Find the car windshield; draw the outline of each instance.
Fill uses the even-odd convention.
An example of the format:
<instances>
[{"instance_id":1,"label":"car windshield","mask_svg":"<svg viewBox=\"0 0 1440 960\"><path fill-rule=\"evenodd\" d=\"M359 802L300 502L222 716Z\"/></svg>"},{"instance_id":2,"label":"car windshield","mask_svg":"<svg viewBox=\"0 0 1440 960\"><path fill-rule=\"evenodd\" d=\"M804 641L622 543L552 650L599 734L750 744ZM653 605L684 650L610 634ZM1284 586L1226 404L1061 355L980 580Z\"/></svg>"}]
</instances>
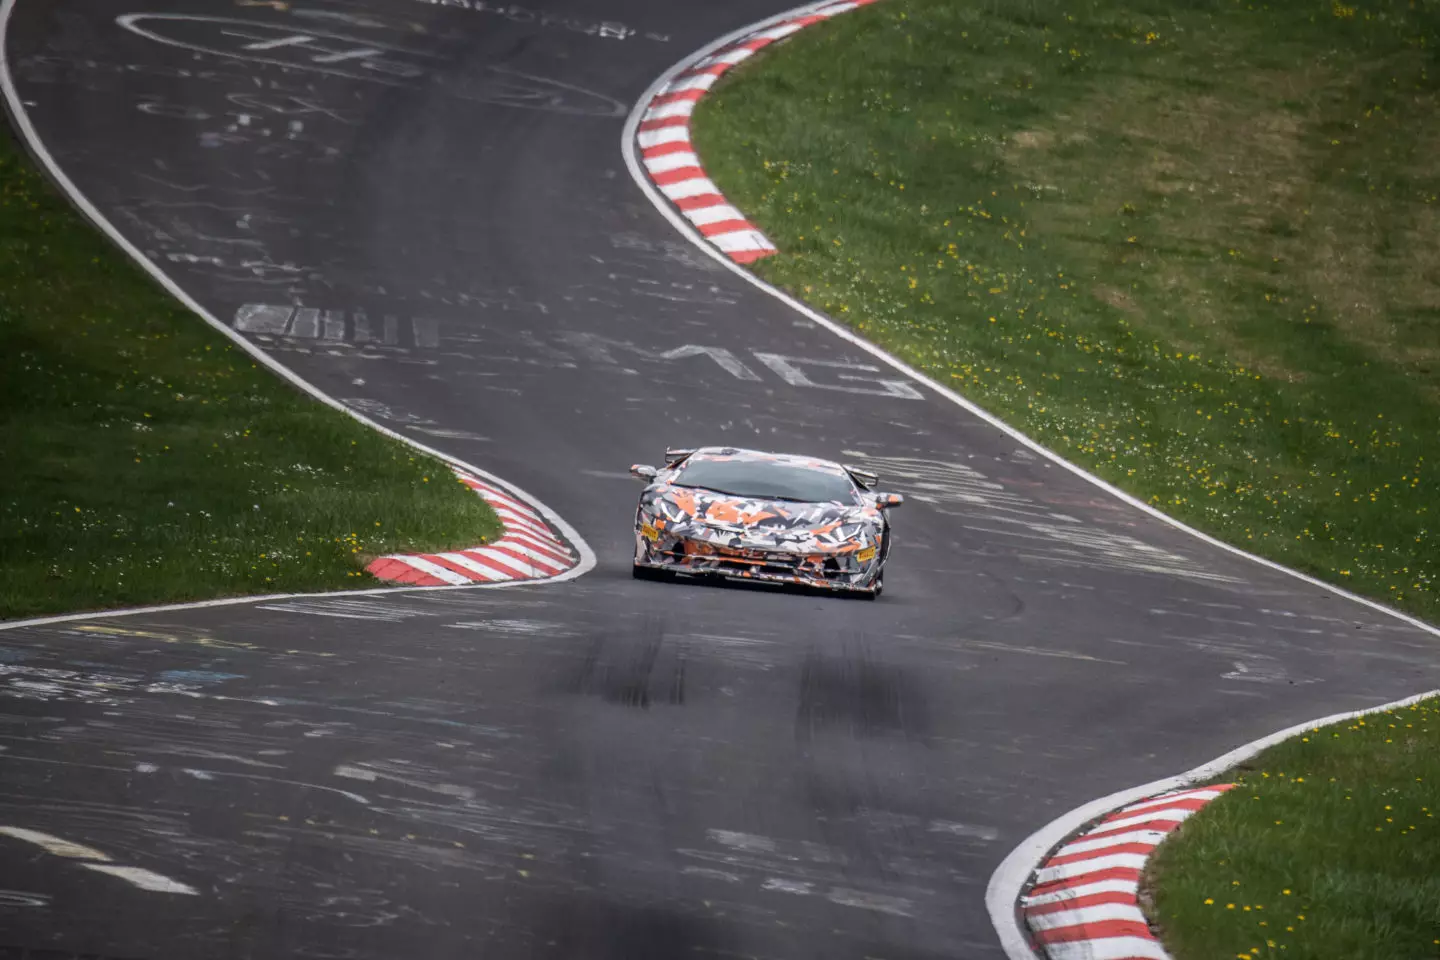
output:
<instances>
[{"instance_id":1,"label":"car windshield","mask_svg":"<svg viewBox=\"0 0 1440 960\"><path fill-rule=\"evenodd\" d=\"M772 461L698 459L686 462L672 483L680 486L697 487L735 496L762 499L778 499L811 502L853 502L855 488L849 479L841 474Z\"/></svg>"}]
</instances>

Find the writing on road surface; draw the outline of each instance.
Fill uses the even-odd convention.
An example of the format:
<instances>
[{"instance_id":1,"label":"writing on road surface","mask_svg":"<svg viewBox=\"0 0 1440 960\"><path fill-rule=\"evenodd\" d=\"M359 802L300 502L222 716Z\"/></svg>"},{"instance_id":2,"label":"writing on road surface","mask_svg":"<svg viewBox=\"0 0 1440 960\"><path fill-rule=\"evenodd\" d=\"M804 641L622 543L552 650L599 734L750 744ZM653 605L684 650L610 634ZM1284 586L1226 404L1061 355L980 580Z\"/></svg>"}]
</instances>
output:
<instances>
[{"instance_id":1,"label":"writing on road surface","mask_svg":"<svg viewBox=\"0 0 1440 960\"><path fill-rule=\"evenodd\" d=\"M619 356L666 363L705 359L734 379L750 382L764 382L763 369L790 386L916 400L924 398L912 383L883 376L880 366L855 360L799 357L755 350L749 351L757 363L751 366L728 348L712 345L683 344L668 348L650 347L579 331L559 331L554 336L569 352L538 345L557 357L578 357L603 366L620 367ZM436 319L420 317L404 318L389 314L373 317L363 310L346 311L274 304L245 304L235 312L233 327L268 345L299 340L330 347L339 352L362 348L400 350L432 350L442 348L442 326ZM463 341L473 339L462 334L454 338Z\"/></svg>"},{"instance_id":2,"label":"writing on road surface","mask_svg":"<svg viewBox=\"0 0 1440 960\"><path fill-rule=\"evenodd\" d=\"M419 3L446 8L464 10L501 18L517 24L532 24L544 28L558 28L603 39L624 40L637 35L640 31L621 22L608 20L598 21L560 15L530 8L517 4L494 3L489 0L414 0ZM668 42L670 38L667 34L645 32L643 38L658 42Z\"/></svg>"},{"instance_id":3,"label":"writing on road surface","mask_svg":"<svg viewBox=\"0 0 1440 960\"><path fill-rule=\"evenodd\" d=\"M118 15L116 21L122 28L157 43L230 60L241 60L335 77L405 87L427 80L451 96L503 106L589 116L620 117L627 111L625 105L606 95L557 80L498 65L486 66L483 78L447 70L450 58L442 49L429 47L419 38L400 43L385 39L316 29L307 23L274 23L255 20L187 14L141 12Z\"/></svg>"}]
</instances>

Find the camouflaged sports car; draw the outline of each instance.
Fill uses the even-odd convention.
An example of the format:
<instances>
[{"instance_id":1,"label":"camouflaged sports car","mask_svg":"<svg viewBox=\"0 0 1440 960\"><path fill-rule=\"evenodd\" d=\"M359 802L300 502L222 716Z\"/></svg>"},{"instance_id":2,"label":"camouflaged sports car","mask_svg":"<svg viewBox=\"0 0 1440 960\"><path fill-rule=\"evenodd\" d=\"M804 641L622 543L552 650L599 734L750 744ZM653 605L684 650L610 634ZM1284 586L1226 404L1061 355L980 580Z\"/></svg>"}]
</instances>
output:
<instances>
[{"instance_id":1,"label":"camouflaged sports car","mask_svg":"<svg viewBox=\"0 0 1440 960\"><path fill-rule=\"evenodd\" d=\"M883 590L883 569L890 550L890 528L885 511L903 503L901 495L871 492L878 479L873 473L824 460L725 447L667 450L663 469L634 464L630 474L647 482L635 516L634 576L651 579L677 573L797 584L855 593L874 600Z\"/></svg>"}]
</instances>

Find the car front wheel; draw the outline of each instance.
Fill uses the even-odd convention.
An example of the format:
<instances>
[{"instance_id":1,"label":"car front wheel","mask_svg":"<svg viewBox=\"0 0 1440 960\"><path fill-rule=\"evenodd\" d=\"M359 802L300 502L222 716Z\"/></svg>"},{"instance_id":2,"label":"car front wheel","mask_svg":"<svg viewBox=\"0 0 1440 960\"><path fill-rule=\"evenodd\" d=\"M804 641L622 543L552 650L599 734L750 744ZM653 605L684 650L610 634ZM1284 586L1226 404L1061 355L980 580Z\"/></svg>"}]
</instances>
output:
<instances>
[{"instance_id":1,"label":"car front wheel","mask_svg":"<svg viewBox=\"0 0 1440 960\"><path fill-rule=\"evenodd\" d=\"M883 591L883 571L876 576L872 590L860 594L865 600L873 602L879 598Z\"/></svg>"}]
</instances>

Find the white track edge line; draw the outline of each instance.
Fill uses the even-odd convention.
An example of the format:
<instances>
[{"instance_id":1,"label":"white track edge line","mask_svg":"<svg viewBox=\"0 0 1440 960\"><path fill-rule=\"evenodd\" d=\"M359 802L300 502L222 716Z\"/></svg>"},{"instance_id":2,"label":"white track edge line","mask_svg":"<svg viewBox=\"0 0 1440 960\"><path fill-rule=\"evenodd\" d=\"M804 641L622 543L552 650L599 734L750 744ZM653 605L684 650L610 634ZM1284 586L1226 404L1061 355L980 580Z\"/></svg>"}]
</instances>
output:
<instances>
[{"instance_id":1,"label":"white track edge line","mask_svg":"<svg viewBox=\"0 0 1440 960\"><path fill-rule=\"evenodd\" d=\"M388 437L492 483L501 490L531 506L575 547L579 558L576 566L552 578L483 585L490 589L527 584L551 583L575 579L595 568L596 556L578 532L551 508L522 489L481 468L415 440L366 417L310 384L215 317L118 231L65 174L38 136L13 83L8 54L8 27L16 0L0 0L0 88L8 115L32 156L40 162L52 181L85 217L181 304L238 345L255 360L305 394ZM91 619L299 598L320 598L393 593L415 589L474 589L470 587L407 588L394 586L362 590L271 594L44 617L0 622L0 631L24 627L82 619Z\"/></svg>"},{"instance_id":2,"label":"white track edge line","mask_svg":"<svg viewBox=\"0 0 1440 960\"><path fill-rule=\"evenodd\" d=\"M674 208L647 177L637 154L636 132L651 99L677 75L697 62L739 39L775 23L833 5L827 1L803 5L733 31L681 59L657 78L638 100L626 120L621 137L622 152L629 174L653 205L684 236L727 269L798 312L977 417L1028 448L1116 498L1185 533L1222 550L1290 576L1397 619L1432 635L1440 636L1440 627L1302 572L1229 544L1178 520L1078 466L947 387L735 263L718 250ZM14 0L2 0L7 6Z\"/></svg>"},{"instance_id":3,"label":"white track edge line","mask_svg":"<svg viewBox=\"0 0 1440 960\"><path fill-rule=\"evenodd\" d=\"M1295 725L1242 745L1207 763L1175 776L1115 792L1075 808L1037 830L1012 850L992 874L986 889L986 908L1008 960L1034 960L1041 955L1034 951L1019 915L1018 904L1024 886L1054 848L1088 823L1127 805L1170 790L1186 787L1218 775L1280 742L1313 729L1355 718L1404 708L1425 699L1440 695L1440 688L1377 706L1333 715Z\"/></svg>"}]
</instances>

